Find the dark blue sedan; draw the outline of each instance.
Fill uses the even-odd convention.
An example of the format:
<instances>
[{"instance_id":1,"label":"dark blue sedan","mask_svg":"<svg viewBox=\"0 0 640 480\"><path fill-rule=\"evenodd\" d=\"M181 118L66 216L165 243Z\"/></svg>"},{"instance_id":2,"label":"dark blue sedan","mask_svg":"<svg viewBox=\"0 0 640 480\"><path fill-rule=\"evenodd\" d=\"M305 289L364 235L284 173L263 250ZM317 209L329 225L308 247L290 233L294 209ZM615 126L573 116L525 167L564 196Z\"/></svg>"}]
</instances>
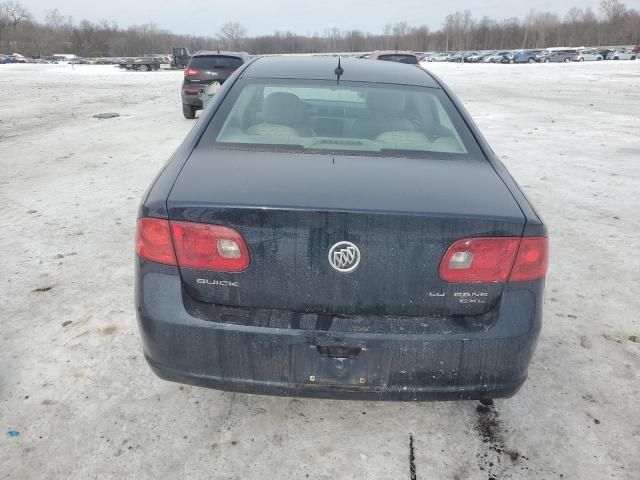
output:
<instances>
[{"instance_id":1,"label":"dark blue sedan","mask_svg":"<svg viewBox=\"0 0 640 480\"><path fill-rule=\"evenodd\" d=\"M168 380L233 391L278 395L381 400L482 399L512 396L524 383L541 325L544 278L547 267L546 227L451 91L437 78L417 66L357 59L272 57L256 59L240 67L222 86L191 132L157 177L142 201L137 225L136 306L145 355L154 372Z\"/></svg>"}]
</instances>

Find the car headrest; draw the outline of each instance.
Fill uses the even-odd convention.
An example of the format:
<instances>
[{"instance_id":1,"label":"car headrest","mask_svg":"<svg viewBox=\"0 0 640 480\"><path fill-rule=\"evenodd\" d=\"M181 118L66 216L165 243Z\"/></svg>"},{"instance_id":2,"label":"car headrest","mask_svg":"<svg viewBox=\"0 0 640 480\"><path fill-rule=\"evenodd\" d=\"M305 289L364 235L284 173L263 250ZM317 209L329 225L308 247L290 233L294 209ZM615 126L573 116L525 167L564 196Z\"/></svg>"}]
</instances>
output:
<instances>
[{"instance_id":1,"label":"car headrest","mask_svg":"<svg viewBox=\"0 0 640 480\"><path fill-rule=\"evenodd\" d=\"M367 92L366 102L366 106L368 110L384 113L399 113L404 111L406 103L406 98L404 94L397 92L388 91L384 90L372 89Z\"/></svg>"},{"instance_id":2,"label":"car headrest","mask_svg":"<svg viewBox=\"0 0 640 480\"><path fill-rule=\"evenodd\" d=\"M295 127L303 120L304 114L304 104L298 97L292 94L283 92L275 92L270 94L265 98L263 106L263 121L266 123Z\"/></svg>"}]
</instances>

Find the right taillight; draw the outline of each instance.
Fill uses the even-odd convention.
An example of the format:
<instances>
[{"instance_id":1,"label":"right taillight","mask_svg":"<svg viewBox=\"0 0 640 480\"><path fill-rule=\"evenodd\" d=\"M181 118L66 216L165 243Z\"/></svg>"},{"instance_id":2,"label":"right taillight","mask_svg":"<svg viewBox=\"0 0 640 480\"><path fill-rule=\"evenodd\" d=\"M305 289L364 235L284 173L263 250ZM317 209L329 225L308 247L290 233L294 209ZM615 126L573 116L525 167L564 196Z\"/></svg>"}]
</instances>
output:
<instances>
[{"instance_id":1,"label":"right taillight","mask_svg":"<svg viewBox=\"0 0 640 480\"><path fill-rule=\"evenodd\" d=\"M243 238L240 233L229 227L191 222L171 221L152 218L140 218L137 225L136 242L136 253L142 258L158 263L202 270L230 272L239 272L245 270L249 265L249 253Z\"/></svg>"},{"instance_id":2,"label":"right taillight","mask_svg":"<svg viewBox=\"0 0 640 480\"><path fill-rule=\"evenodd\" d=\"M544 237L523 237L521 241L517 256L509 279L512 281L519 281L534 280L545 276L548 265L548 240Z\"/></svg>"},{"instance_id":3,"label":"right taillight","mask_svg":"<svg viewBox=\"0 0 640 480\"><path fill-rule=\"evenodd\" d=\"M533 280L545 276L547 265L547 239L542 237L478 237L458 240L449 247L443 257L439 267L439 275L442 280L453 283L502 283L509 280L514 281Z\"/></svg>"}]
</instances>

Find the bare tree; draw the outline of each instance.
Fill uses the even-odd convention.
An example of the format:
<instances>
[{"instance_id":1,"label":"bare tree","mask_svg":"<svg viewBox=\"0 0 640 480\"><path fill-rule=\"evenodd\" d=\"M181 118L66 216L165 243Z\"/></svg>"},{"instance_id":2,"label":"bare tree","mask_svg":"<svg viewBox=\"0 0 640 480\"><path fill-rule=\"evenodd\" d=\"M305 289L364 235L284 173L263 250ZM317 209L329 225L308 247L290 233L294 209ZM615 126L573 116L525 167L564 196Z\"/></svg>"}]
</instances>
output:
<instances>
[{"instance_id":1,"label":"bare tree","mask_svg":"<svg viewBox=\"0 0 640 480\"><path fill-rule=\"evenodd\" d=\"M219 30L219 35L224 42L226 48L238 50L240 48L241 42L246 35L246 29L243 25L238 22L234 21L229 21Z\"/></svg>"},{"instance_id":2,"label":"bare tree","mask_svg":"<svg viewBox=\"0 0 640 480\"><path fill-rule=\"evenodd\" d=\"M622 3L618 0L602 0L599 6L601 13L603 13L609 22L615 22L624 16L627 10L626 5Z\"/></svg>"},{"instance_id":3,"label":"bare tree","mask_svg":"<svg viewBox=\"0 0 640 480\"><path fill-rule=\"evenodd\" d=\"M1 51L3 31L8 27L17 27L20 23L31 19L31 14L27 9L18 2L9 1L0 4L0 51Z\"/></svg>"}]
</instances>

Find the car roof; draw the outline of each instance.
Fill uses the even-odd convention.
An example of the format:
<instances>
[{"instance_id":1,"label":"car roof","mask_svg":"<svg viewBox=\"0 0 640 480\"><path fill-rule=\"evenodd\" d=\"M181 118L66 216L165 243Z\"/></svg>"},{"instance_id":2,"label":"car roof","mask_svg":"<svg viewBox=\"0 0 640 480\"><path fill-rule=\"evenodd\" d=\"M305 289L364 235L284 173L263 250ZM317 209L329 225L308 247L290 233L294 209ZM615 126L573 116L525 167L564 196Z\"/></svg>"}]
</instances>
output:
<instances>
[{"instance_id":1,"label":"car roof","mask_svg":"<svg viewBox=\"0 0 640 480\"><path fill-rule=\"evenodd\" d=\"M411 55L415 56L416 54L415 53L411 51L397 50L378 50L380 51L375 51L371 54L382 55L393 55L397 54L402 55Z\"/></svg>"},{"instance_id":2,"label":"car roof","mask_svg":"<svg viewBox=\"0 0 640 480\"><path fill-rule=\"evenodd\" d=\"M218 51L198 51L192 54L192 57L205 56L233 56L241 58L248 58L249 54L246 52L219 51Z\"/></svg>"},{"instance_id":3,"label":"car roof","mask_svg":"<svg viewBox=\"0 0 640 480\"><path fill-rule=\"evenodd\" d=\"M335 70L338 65L338 58L314 56L303 57L281 56L263 57L253 60L241 75L245 78L256 78L326 80L337 80ZM425 70L415 65L410 65L393 62L372 61L372 60L345 57L340 59L340 64L343 72L339 80L348 81L396 84L440 88L440 86L432 76Z\"/></svg>"}]
</instances>

